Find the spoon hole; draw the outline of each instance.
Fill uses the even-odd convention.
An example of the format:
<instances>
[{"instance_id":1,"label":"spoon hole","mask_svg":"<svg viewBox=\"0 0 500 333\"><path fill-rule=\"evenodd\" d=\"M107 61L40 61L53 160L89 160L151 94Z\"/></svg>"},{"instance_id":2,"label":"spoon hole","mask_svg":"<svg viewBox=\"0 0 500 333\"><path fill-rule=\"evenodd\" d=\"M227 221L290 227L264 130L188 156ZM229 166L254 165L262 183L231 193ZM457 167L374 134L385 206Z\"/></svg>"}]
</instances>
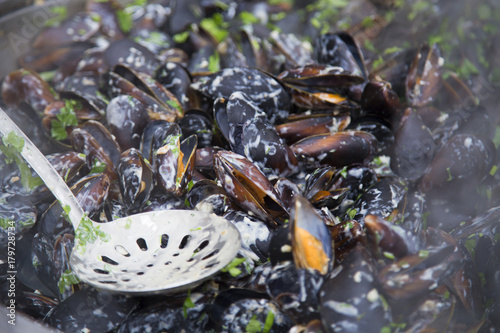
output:
<instances>
[{"instance_id":1,"label":"spoon hole","mask_svg":"<svg viewBox=\"0 0 500 333\"><path fill-rule=\"evenodd\" d=\"M170 237L166 234L163 234L161 237L161 242L160 247L162 248L166 248L168 244L169 238Z\"/></svg>"},{"instance_id":2,"label":"spoon hole","mask_svg":"<svg viewBox=\"0 0 500 333\"><path fill-rule=\"evenodd\" d=\"M148 267L152 267L155 265L151 263L146 266Z\"/></svg>"},{"instance_id":3,"label":"spoon hole","mask_svg":"<svg viewBox=\"0 0 500 333\"><path fill-rule=\"evenodd\" d=\"M130 280L131 279L125 278L121 280L124 282L129 282Z\"/></svg>"},{"instance_id":4,"label":"spoon hole","mask_svg":"<svg viewBox=\"0 0 500 333\"><path fill-rule=\"evenodd\" d=\"M117 245L116 247L115 245L115 250L120 254L126 257L130 257L130 253L121 245Z\"/></svg>"},{"instance_id":5,"label":"spoon hole","mask_svg":"<svg viewBox=\"0 0 500 333\"><path fill-rule=\"evenodd\" d=\"M106 284L114 284L117 282L115 281L98 281L99 283Z\"/></svg>"},{"instance_id":6,"label":"spoon hole","mask_svg":"<svg viewBox=\"0 0 500 333\"><path fill-rule=\"evenodd\" d=\"M108 275L109 273L109 272L99 269L94 269L94 272L100 274L104 274Z\"/></svg>"},{"instance_id":7,"label":"spoon hole","mask_svg":"<svg viewBox=\"0 0 500 333\"><path fill-rule=\"evenodd\" d=\"M144 272L138 272L137 275L144 275Z\"/></svg>"},{"instance_id":8,"label":"spoon hole","mask_svg":"<svg viewBox=\"0 0 500 333\"><path fill-rule=\"evenodd\" d=\"M168 261L164 263L166 264L164 265L169 265L173 262L170 261Z\"/></svg>"},{"instance_id":9,"label":"spoon hole","mask_svg":"<svg viewBox=\"0 0 500 333\"><path fill-rule=\"evenodd\" d=\"M187 260L187 262L191 262L195 259L192 257L191 258Z\"/></svg>"},{"instance_id":10,"label":"spoon hole","mask_svg":"<svg viewBox=\"0 0 500 333\"><path fill-rule=\"evenodd\" d=\"M179 253L176 253L172 255L175 257L179 256Z\"/></svg>"},{"instance_id":11,"label":"spoon hole","mask_svg":"<svg viewBox=\"0 0 500 333\"><path fill-rule=\"evenodd\" d=\"M182 240L180 244L179 245L179 249L183 249L187 245L189 241L192 237L191 235L185 235Z\"/></svg>"},{"instance_id":12,"label":"spoon hole","mask_svg":"<svg viewBox=\"0 0 500 333\"><path fill-rule=\"evenodd\" d=\"M143 238L138 238L136 242L141 250L143 251L147 251L148 248L146 242Z\"/></svg>"},{"instance_id":13,"label":"spoon hole","mask_svg":"<svg viewBox=\"0 0 500 333\"><path fill-rule=\"evenodd\" d=\"M218 264L220 262L216 262L209 264L205 266L205 270L206 269L210 268Z\"/></svg>"},{"instance_id":14,"label":"spoon hole","mask_svg":"<svg viewBox=\"0 0 500 333\"><path fill-rule=\"evenodd\" d=\"M204 249L207 245L208 247L209 242L208 240L204 240L193 252L193 253L197 253Z\"/></svg>"},{"instance_id":15,"label":"spoon hole","mask_svg":"<svg viewBox=\"0 0 500 333\"><path fill-rule=\"evenodd\" d=\"M106 256L101 256L102 261L109 264L114 265L118 265L118 263L112 259Z\"/></svg>"},{"instance_id":16,"label":"spoon hole","mask_svg":"<svg viewBox=\"0 0 500 333\"><path fill-rule=\"evenodd\" d=\"M219 249L217 249L213 251L201 259L204 260L208 259L215 255L219 252Z\"/></svg>"}]
</instances>

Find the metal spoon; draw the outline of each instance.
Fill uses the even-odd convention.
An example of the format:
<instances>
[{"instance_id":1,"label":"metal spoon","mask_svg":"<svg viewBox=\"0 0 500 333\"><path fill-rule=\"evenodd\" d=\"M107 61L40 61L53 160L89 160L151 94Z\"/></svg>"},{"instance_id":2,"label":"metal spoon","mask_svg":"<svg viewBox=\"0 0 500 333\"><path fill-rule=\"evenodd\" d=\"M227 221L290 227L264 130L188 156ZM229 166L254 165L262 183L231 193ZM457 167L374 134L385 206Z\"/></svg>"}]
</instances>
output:
<instances>
[{"instance_id":1,"label":"metal spoon","mask_svg":"<svg viewBox=\"0 0 500 333\"><path fill-rule=\"evenodd\" d=\"M75 243L70 260L71 269L80 280L97 288L119 293L138 295L175 292L192 288L215 274L232 260L240 248L241 240L239 232L230 221L216 215L190 210L167 210L142 213L119 219L106 223L98 223L91 220L86 216L70 189L45 157L8 116L0 107L0 132L4 137L12 133L25 140L21 154L30 165L39 175L45 184L68 212L68 216L75 230Z\"/></svg>"}]
</instances>

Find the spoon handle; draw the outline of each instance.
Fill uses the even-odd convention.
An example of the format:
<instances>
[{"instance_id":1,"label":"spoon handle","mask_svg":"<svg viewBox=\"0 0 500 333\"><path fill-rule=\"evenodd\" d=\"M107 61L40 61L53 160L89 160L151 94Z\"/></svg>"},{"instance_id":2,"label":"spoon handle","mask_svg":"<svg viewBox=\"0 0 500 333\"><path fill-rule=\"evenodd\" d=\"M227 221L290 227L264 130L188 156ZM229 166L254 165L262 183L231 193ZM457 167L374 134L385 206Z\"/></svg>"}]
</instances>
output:
<instances>
[{"instance_id":1,"label":"spoon handle","mask_svg":"<svg viewBox=\"0 0 500 333\"><path fill-rule=\"evenodd\" d=\"M77 229L80 222L84 215L83 211L77 200L67 185L47 159L14 122L10 118L0 107L0 133L5 137L12 132L24 140L24 145L21 154L27 162L37 173L49 189L59 201L62 206L69 206L69 218L75 230Z\"/></svg>"}]
</instances>

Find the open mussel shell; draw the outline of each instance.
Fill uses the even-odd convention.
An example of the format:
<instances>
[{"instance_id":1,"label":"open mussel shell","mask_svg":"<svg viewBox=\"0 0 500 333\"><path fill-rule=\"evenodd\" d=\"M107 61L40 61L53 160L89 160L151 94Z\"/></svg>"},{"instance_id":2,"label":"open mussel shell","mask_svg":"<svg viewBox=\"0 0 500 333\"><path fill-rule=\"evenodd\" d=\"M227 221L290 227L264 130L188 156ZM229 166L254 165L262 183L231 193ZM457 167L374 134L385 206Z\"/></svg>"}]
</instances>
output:
<instances>
[{"instance_id":1,"label":"open mussel shell","mask_svg":"<svg viewBox=\"0 0 500 333\"><path fill-rule=\"evenodd\" d=\"M136 71L129 67L119 64L114 67L113 72L119 75L129 81L139 89L153 97L166 108L170 109L171 108L175 111L178 118L182 118L183 111L182 107L176 96L150 75L145 73Z\"/></svg>"},{"instance_id":2,"label":"open mussel shell","mask_svg":"<svg viewBox=\"0 0 500 333\"><path fill-rule=\"evenodd\" d=\"M368 75L364 62L363 54L352 36L345 32L340 32L336 33L327 33L320 36L316 39L314 48L315 52L314 55L318 63L341 67L355 75L362 76L365 80L368 76Z\"/></svg>"},{"instance_id":3,"label":"open mussel shell","mask_svg":"<svg viewBox=\"0 0 500 333\"><path fill-rule=\"evenodd\" d=\"M187 185L191 179L194 167L197 145L197 139L196 135L192 135L181 142L180 133L170 135L166 137L165 144L156 151L155 164L158 183L165 191L179 195L184 193Z\"/></svg>"},{"instance_id":4,"label":"open mussel shell","mask_svg":"<svg viewBox=\"0 0 500 333\"><path fill-rule=\"evenodd\" d=\"M375 154L377 147L377 140L372 134L362 131L353 131L349 130L330 134L323 134L311 136L301 140L290 146L293 151L301 163L312 166L328 166L341 167L356 163L363 163Z\"/></svg>"},{"instance_id":5,"label":"open mussel shell","mask_svg":"<svg viewBox=\"0 0 500 333\"><path fill-rule=\"evenodd\" d=\"M368 214L364 219L364 223L367 233L368 239L377 253L382 256L390 258L394 257L399 259L409 254L413 254L417 252L419 248L417 239L412 233L405 230L400 226L383 219L377 216Z\"/></svg>"},{"instance_id":6,"label":"open mussel shell","mask_svg":"<svg viewBox=\"0 0 500 333\"><path fill-rule=\"evenodd\" d=\"M153 166L155 164L154 162L157 149L164 145L164 142L169 135L173 134L177 135L181 133L179 126L175 123L164 120L153 120L148 122L145 128L141 137L140 149L145 159L149 160ZM170 127L177 127L174 129L170 129Z\"/></svg>"},{"instance_id":7,"label":"open mussel shell","mask_svg":"<svg viewBox=\"0 0 500 333\"><path fill-rule=\"evenodd\" d=\"M109 157L113 163L113 165L117 165L122 149L116 140L116 137L110 133L107 127L105 127L101 122L90 120L82 124L79 128L87 132L96 140L106 153Z\"/></svg>"},{"instance_id":8,"label":"open mussel shell","mask_svg":"<svg viewBox=\"0 0 500 333\"><path fill-rule=\"evenodd\" d=\"M179 110L177 108L161 102L152 96L137 87L131 82L114 72L108 72L105 76L106 86L108 90L108 94L113 98L122 95L128 95L135 98L141 102L148 112L150 118L154 120L161 119L173 122L177 119Z\"/></svg>"},{"instance_id":9,"label":"open mussel shell","mask_svg":"<svg viewBox=\"0 0 500 333\"><path fill-rule=\"evenodd\" d=\"M351 120L351 116L345 113L338 115L321 113L303 117L298 116L285 123L276 126L276 129L280 137L284 139L287 144L292 144L311 135L321 134L325 134L346 129Z\"/></svg>"},{"instance_id":10,"label":"open mussel shell","mask_svg":"<svg viewBox=\"0 0 500 333\"><path fill-rule=\"evenodd\" d=\"M116 167L119 179L119 184L123 202L128 209L133 210L139 209L148 200L154 186L153 173L152 168L148 161L144 159L140 151L134 148L130 148L122 153Z\"/></svg>"},{"instance_id":11,"label":"open mussel shell","mask_svg":"<svg viewBox=\"0 0 500 333\"><path fill-rule=\"evenodd\" d=\"M286 211L280 201L279 197L268 179L254 164L244 157L230 151L219 151L214 156L214 166L216 174L227 194L242 208L250 211L259 218L267 222L270 226L275 227L278 225L279 218L287 215Z\"/></svg>"},{"instance_id":12,"label":"open mussel shell","mask_svg":"<svg viewBox=\"0 0 500 333\"><path fill-rule=\"evenodd\" d=\"M90 133L82 129L77 128L71 132L70 139L72 145L75 150L85 155L87 166L90 170L95 166L104 166L104 172L110 179L113 182L118 178L114 169L114 165L110 157L106 151Z\"/></svg>"},{"instance_id":13,"label":"open mussel shell","mask_svg":"<svg viewBox=\"0 0 500 333\"><path fill-rule=\"evenodd\" d=\"M420 47L411 65L406 78L406 98L410 105L416 107L420 107L429 104L434 98L439 90L441 83L441 70L444 60L441 56L440 51L436 43L432 46L424 45Z\"/></svg>"},{"instance_id":14,"label":"open mussel shell","mask_svg":"<svg viewBox=\"0 0 500 333\"><path fill-rule=\"evenodd\" d=\"M301 68L295 68L282 72L279 77L291 92L292 99L295 104L300 107L316 109L330 108L337 105L349 105L347 100L349 89L353 86L363 83L365 79L345 71L342 68L316 64L305 66Z\"/></svg>"},{"instance_id":15,"label":"open mussel shell","mask_svg":"<svg viewBox=\"0 0 500 333\"><path fill-rule=\"evenodd\" d=\"M92 103L92 102L83 97L72 92L64 92L60 94L60 100L57 100L47 106L44 111L44 115L51 118L56 118L59 113L61 113L62 109L65 108L68 101L73 104L73 109L75 113L76 117L80 122L86 120L101 120L103 117L99 110Z\"/></svg>"},{"instance_id":16,"label":"open mussel shell","mask_svg":"<svg viewBox=\"0 0 500 333\"><path fill-rule=\"evenodd\" d=\"M290 225L292 236L292 251L296 267L316 270L322 274L326 274L332 266L333 262L333 255L331 235L324 221L307 199L299 195L296 195L293 209L290 215Z\"/></svg>"}]
</instances>

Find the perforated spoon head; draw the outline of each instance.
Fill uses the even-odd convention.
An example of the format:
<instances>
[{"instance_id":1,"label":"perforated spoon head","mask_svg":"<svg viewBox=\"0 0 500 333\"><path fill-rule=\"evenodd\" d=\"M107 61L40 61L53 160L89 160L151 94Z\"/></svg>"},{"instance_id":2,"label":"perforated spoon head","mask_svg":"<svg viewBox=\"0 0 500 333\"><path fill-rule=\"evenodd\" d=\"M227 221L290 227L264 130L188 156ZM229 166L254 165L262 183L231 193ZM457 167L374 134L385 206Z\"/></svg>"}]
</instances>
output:
<instances>
[{"instance_id":1,"label":"perforated spoon head","mask_svg":"<svg viewBox=\"0 0 500 333\"><path fill-rule=\"evenodd\" d=\"M73 251L70 261L70 265L79 278L97 288L107 289L108 291L139 295L182 291L198 285L215 274L232 260L238 252L241 243L239 231L227 220L214 214L184 210L174 210L142 213L97 226L100 237L92 244L79 241Z\"/></svg>"}]
</instances>

